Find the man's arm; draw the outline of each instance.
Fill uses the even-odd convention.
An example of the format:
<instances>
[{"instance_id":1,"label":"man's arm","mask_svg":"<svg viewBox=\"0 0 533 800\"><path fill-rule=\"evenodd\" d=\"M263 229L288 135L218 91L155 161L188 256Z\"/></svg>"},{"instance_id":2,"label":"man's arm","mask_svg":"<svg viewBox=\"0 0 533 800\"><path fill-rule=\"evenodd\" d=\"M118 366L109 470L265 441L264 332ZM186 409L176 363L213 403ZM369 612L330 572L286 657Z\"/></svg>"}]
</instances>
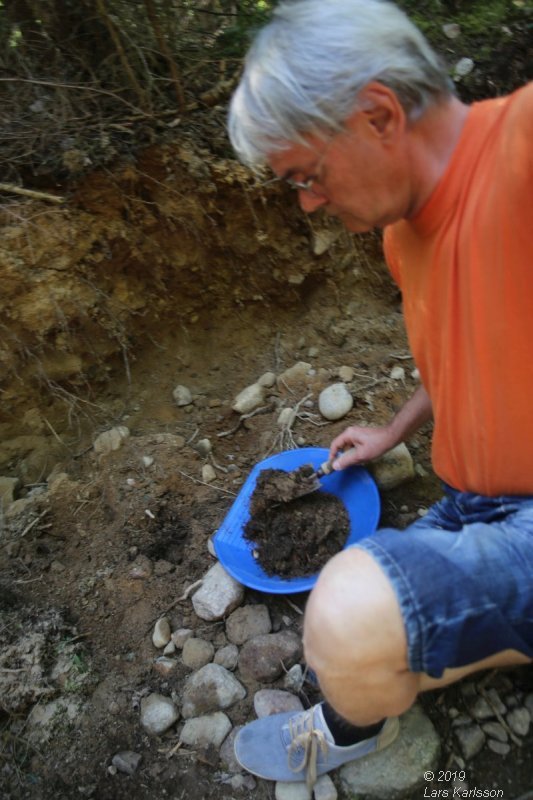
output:
<instances>
[{"instance_id":1,"label":"man's arm","mask_svg":"<svg viewBox=\"0 0 533 800\"><path fill-rule=\"evenodd\" d=\"M432 410L431 401L424 387L420 386L395 416L388 425L379 427L370 427L352 426L348 428L332 441L330 448L330 459L334 459L333 468L337 471L348 466L366 462L377 458L412 435L424 424L432 418ZM335 458L339 451L346 450L356 448L349 453Z\"/></svg>"}]
</instances>

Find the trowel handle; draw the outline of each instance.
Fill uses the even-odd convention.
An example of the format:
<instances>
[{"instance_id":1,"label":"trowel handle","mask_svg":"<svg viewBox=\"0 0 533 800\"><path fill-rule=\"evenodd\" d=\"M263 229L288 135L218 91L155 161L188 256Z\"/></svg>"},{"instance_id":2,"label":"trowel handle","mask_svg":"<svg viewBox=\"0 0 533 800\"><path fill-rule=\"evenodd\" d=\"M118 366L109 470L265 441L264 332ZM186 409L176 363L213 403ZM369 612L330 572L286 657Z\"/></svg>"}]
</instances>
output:
<instances>
[{"instance_id":1,"label":"trowel handle","mask_svg":"<svg viewBox=\"0 0 533 800\"><path fill-rule=\"evenodd\" d=\"M330 474L333 470L333 460L327 460L321 464L317 472L317 477L322 477ZM356 446L342 452L343 455L348 455L355 452L357 450Z\"/></svg>"}]
</instances>

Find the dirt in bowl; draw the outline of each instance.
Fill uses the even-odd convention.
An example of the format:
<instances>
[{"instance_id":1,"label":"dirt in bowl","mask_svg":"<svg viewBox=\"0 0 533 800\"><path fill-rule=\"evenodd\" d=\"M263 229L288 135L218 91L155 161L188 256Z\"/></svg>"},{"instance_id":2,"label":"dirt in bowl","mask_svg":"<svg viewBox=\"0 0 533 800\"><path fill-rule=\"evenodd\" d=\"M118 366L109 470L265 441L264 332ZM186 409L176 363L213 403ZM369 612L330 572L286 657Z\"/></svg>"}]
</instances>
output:
<instances>
[{"instance_id":1,"label":"dirt in bowl","mask_svg":"<svg viewBox=\"0 0 533 800\"><path fill-rule=\"evenodd\" d=\"M347 511L341 500L333 494L322 491L316 492L288 501L276 493L280 485L285 489L287 473L281 470L263 470L260 474L250 502L251 516L244 529L244 538L254 543L258 562L266 574L288 578L309 576L318 572L331 557L342 549L349 535L350 525Z\"/></svg>"}]
</instances>

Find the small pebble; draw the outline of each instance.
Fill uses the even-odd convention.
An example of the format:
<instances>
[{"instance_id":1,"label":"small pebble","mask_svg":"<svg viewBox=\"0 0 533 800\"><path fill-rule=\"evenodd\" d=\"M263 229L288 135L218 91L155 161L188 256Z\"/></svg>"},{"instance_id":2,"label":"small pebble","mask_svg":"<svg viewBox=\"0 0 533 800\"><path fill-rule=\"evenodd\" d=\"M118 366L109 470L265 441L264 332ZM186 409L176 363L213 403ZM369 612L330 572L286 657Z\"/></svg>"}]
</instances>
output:
<instances>
[{"instance_id":1,"label":"small pebble","mask_svg":"<svg viewBox=\"0 0 533 800\"><path fill-rule=\"evenodd\" d=\"M171 630L169 621L167 617L162 617L156 622L152 636L152 641L154 646L159 649L165 647L169 642L171 638Z\"/></svg>"},{"instance_id":2,"label":"small pebble","mask_svg":"<svg viewBox=\"0 0 533 800\"><path fill-rule=\"evenodd\" d=\"M182 649L186 641L191 638L194 634L193 630L186 628L181 628L171 633L171 637L172 641L177 649Z\"/></svg>"},{"instance_id":3,"label":"small pebble","mask_svg":"<svg viewBox=\"0 0 533 800\"><path fill-rule=\"evenodd\" d=\"M182 385L177 385L173 391L173 397L176 404L179 407L189 406L192 402L192 395L190 391L186 386Z\"/></svg>"},{"instance_id":4,"label":"small pebble","mask_svg":"<svg viewBox=\"0 0 533 800\"><path fill-rule=\"evenodd\" d=\"M523 707L514 709L507 715L506 720L509 726L514 733L520 736L526 736L529 731L531 720L530 714L527 708Z\"/></svg>"},{"instance_id":5,"label":"small pebble","mask_svg":"<svg viewBox=\"0 0 533 800\"><path fill-rule=\"evenodd\" d=\"M129 775L133 775L137 769L141 761L142 757L141 755L132 751L124 751L116 754L112 759L112 766L119 771Z\"/></svg>"},{"instance_id":6,"label":"small pebble","mask_svg":"<svg viewBox=\"0 0 533 800\"><path fill-rule=\"evenodd\" d=\"M395 380L403 381L405 378L405 369L399 366L394 366L390 372L390 379Z\"/></svg>"},{"instance_id":7,"label":"small pebble","mask_svg":"<svg viewBox=\"0 0 533 800\"><path fill-rule=\"evenodd\" d=\"M202 468L202 480L207 483L211 483L212 481L216 480L217 475L215 470L211 464L204 464Z\"/></svg>"},{"instance_id":8,"label":"small pebble","mask_svg":"<svg viewBox=\"0 0 533 800\"><path fill-rule=\"evenodd\" d=\"M491 739L489 739L488 743L488 748L493 752L499 755L503 756L507 755L510 751L510 745L502 742Z\"/></svg>"}]
</instances>

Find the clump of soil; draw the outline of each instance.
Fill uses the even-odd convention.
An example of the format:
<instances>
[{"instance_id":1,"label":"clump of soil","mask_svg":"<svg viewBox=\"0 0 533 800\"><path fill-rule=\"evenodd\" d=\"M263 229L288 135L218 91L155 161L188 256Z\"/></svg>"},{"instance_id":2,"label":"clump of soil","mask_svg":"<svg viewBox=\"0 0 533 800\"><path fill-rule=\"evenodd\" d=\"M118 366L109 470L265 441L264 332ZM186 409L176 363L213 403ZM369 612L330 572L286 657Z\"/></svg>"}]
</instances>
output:
<instances>
[{"instance_id":1,"label":"clump of soil","mask_svg":"<svg viewBox=\"0 0 533 800\"><path fill-rule=\"evenodd\" d=\"M256 487L252 495L250 504L251 516L256 515L276 504L289 502L317 489L320 485L316 477L316 470L308 463L291 472L287 472L283 470L271 469L262 470L259 476Z\"/></svg>"},{"instance_id":2,"label":"clump of soil","mask_svg":"<svg viewBox=\"0 0 533 800\"><path fill-rule=\"evenodd\" d=\"M293 476L296 482L308 480L308 476L300 470L290 473L279 470L263 470L259 476L250 504L251 516L244 529L244 537L256 545L258 562L267 574L285 577L301 577L318 572L330 558L344 546L350 529L348 514L342 502L334 495L321 491L286 501L287 492L295 489L286 476Z\"/></svg>"}]
</instances>

